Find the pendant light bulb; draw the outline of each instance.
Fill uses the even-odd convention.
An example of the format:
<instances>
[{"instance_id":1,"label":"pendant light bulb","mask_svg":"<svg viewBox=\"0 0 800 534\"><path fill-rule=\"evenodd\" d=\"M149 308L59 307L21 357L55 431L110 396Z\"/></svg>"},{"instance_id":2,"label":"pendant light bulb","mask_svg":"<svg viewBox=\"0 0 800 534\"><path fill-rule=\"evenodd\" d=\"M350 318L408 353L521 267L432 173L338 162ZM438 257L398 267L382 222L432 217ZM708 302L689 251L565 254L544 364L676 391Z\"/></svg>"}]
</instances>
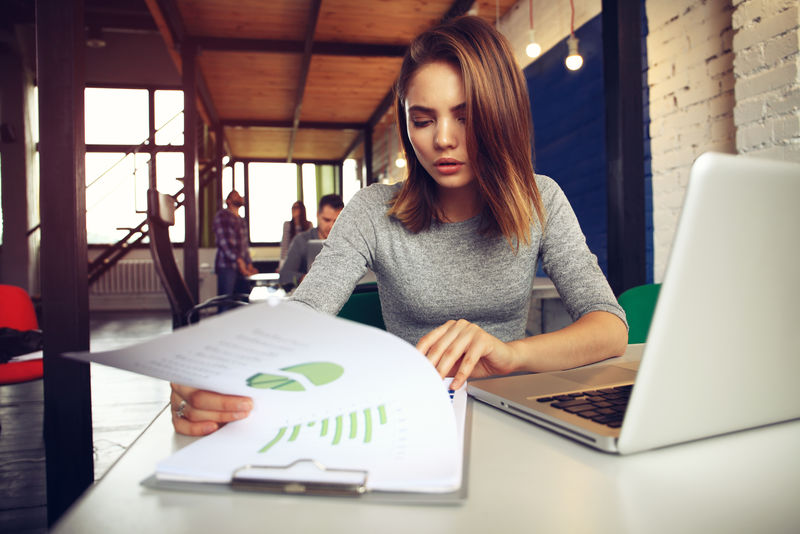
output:
<instances>
[{"instance_id":1,"label":"pendant light bulb","mask_svg":"<svg viewBox=\"0 0 800 534\"><path fill-rule=\"evenodd\" d=\"M538 57L541 53L541 46L536 42L535 37L535 33L533 29L529 29L529 38L528 43L529 43L526 47L526 52L527 56L534 59Z\"/></svg>"},{"instance_id":2,"label":"pendant light bulb","mask_svg":"<svg viewBox=\"0 0 800 534\"><path fill-rule=\"evenodd\" d=\"M568 69L574 71L580 69L583 64L583 59L578 50L578 39L574 35L570 35L567 40L568 50L569 50L567 58L565 60L565 64Z\"/></svg>"},{"instance_id":3,"label":"pendant light bulb","mask_svg":"<svg viewBox=\"0 0 800 534\"><path fill-rule=\"evenodd\" d=\"M407 163L402 151L398 153L395 163L396 167L401 168L405 168Z\"/></svg>"}]
</instances>

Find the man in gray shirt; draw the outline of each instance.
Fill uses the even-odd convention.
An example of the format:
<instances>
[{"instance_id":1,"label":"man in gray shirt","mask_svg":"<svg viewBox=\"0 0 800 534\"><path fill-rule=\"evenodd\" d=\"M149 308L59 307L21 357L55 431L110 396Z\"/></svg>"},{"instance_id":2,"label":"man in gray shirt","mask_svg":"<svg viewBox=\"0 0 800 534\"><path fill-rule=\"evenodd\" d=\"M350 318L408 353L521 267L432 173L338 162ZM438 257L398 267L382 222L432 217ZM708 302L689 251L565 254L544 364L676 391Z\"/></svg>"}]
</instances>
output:
<instances>
[{"instance_id":1,"label":"man in gray shirt","mask_svg":"<svg viewBox=\"0 0 800 534\"><path fill-rule=\"evenodd\" d=\"M307 257L310 240L326 240L333 225L344 206L341 196L334 194L324 195L320 200L317 216L317 226L295 236L290 244L286 259L280 271L279 283L284 287L299 285L309 268Z\"/></svg>"}]
</instances>

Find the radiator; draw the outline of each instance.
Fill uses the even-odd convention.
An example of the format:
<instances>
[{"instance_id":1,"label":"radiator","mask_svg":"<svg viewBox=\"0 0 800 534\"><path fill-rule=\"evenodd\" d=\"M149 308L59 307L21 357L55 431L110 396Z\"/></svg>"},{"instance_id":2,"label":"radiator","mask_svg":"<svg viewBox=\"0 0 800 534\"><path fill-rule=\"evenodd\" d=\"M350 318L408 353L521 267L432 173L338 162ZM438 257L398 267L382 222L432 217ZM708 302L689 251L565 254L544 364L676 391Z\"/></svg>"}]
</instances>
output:
<instances>
[{"instance_id":1,"label":"radiator","mask_svg":"<svg viewBox=\"0 0 800 534\"><path fill-rule=\"evenodd\" d=\"M164 292L162 286L151 259L120 260L115 266L101 276L90 288L90 293L98 295L135 294L158 293Z\"/></svg>"}]
</instances>

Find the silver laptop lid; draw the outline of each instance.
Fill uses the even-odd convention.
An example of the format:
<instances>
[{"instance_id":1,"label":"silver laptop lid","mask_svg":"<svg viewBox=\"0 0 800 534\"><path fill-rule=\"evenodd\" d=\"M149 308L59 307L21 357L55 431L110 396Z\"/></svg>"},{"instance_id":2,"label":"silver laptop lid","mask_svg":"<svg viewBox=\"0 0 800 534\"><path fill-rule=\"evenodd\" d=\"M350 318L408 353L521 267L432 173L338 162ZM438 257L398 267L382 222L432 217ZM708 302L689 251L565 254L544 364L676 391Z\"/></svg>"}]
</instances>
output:
<instances>
[{"instance_id":1,"label":"silver laptop lid","mask_svg":"<svg viewBox=\"0 0 800 534\"><path fill-rule=\"evenodd\" d=\"M307 246L306 267L309 271L313 263L316 257L322 249L325 240L315 239L310 239L308 242Z\"/></svg>"},{"instance_id":2,"label":"silver laptop lid","mask_svg":"<svg viewBox=\"0 0 800 534\"><path fill-rule=\"evenodd\" d=\"M800 371L800 329L797 318L800 285L800 165L754 158L708 153L699 157L693 165L684 203L646 347L618 443L620 453L632 452L800 417L800 406L795 391Z\"/></svg>"}]
</instances>

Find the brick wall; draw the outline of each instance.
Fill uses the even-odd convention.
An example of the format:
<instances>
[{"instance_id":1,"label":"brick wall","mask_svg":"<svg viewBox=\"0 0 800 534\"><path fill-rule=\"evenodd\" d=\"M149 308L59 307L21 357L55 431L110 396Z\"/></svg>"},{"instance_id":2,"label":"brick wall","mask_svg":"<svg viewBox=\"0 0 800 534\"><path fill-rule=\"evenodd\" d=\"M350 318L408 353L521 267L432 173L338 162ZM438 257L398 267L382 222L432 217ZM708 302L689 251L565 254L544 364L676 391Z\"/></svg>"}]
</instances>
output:
<instances>
[{"instance_id":1,"label":"brick wall","mask_svg":"<svg viewBox=\"0 0 800 534\"><path fill-rule=\"evenodd\" d=\"M661 281L669 253L688 180L690 168L695 158L706 151L736 153L733 112L734 104L733 37L731 0L680 1L647 0L646 5L649 33L647 38L648 70L648 83L650 94L650 126L652 161L654 280Z\"/></svg>"},{"instance_id":2,"label":"brick wall","mask_svg":"<svg viewBox=\"0 0 800 534\"><path fill-rule=\"evenodd\" d=\"M796 0L734 0L735 9L732 21L735 34L733 41L736 104L734 110L734 120L736 128L736 146L740 153L776 159L800 162L800 79L797 74L800 69L800 55L797 50L800 39L800 11Z\"/></svg>"}]
</instances>

